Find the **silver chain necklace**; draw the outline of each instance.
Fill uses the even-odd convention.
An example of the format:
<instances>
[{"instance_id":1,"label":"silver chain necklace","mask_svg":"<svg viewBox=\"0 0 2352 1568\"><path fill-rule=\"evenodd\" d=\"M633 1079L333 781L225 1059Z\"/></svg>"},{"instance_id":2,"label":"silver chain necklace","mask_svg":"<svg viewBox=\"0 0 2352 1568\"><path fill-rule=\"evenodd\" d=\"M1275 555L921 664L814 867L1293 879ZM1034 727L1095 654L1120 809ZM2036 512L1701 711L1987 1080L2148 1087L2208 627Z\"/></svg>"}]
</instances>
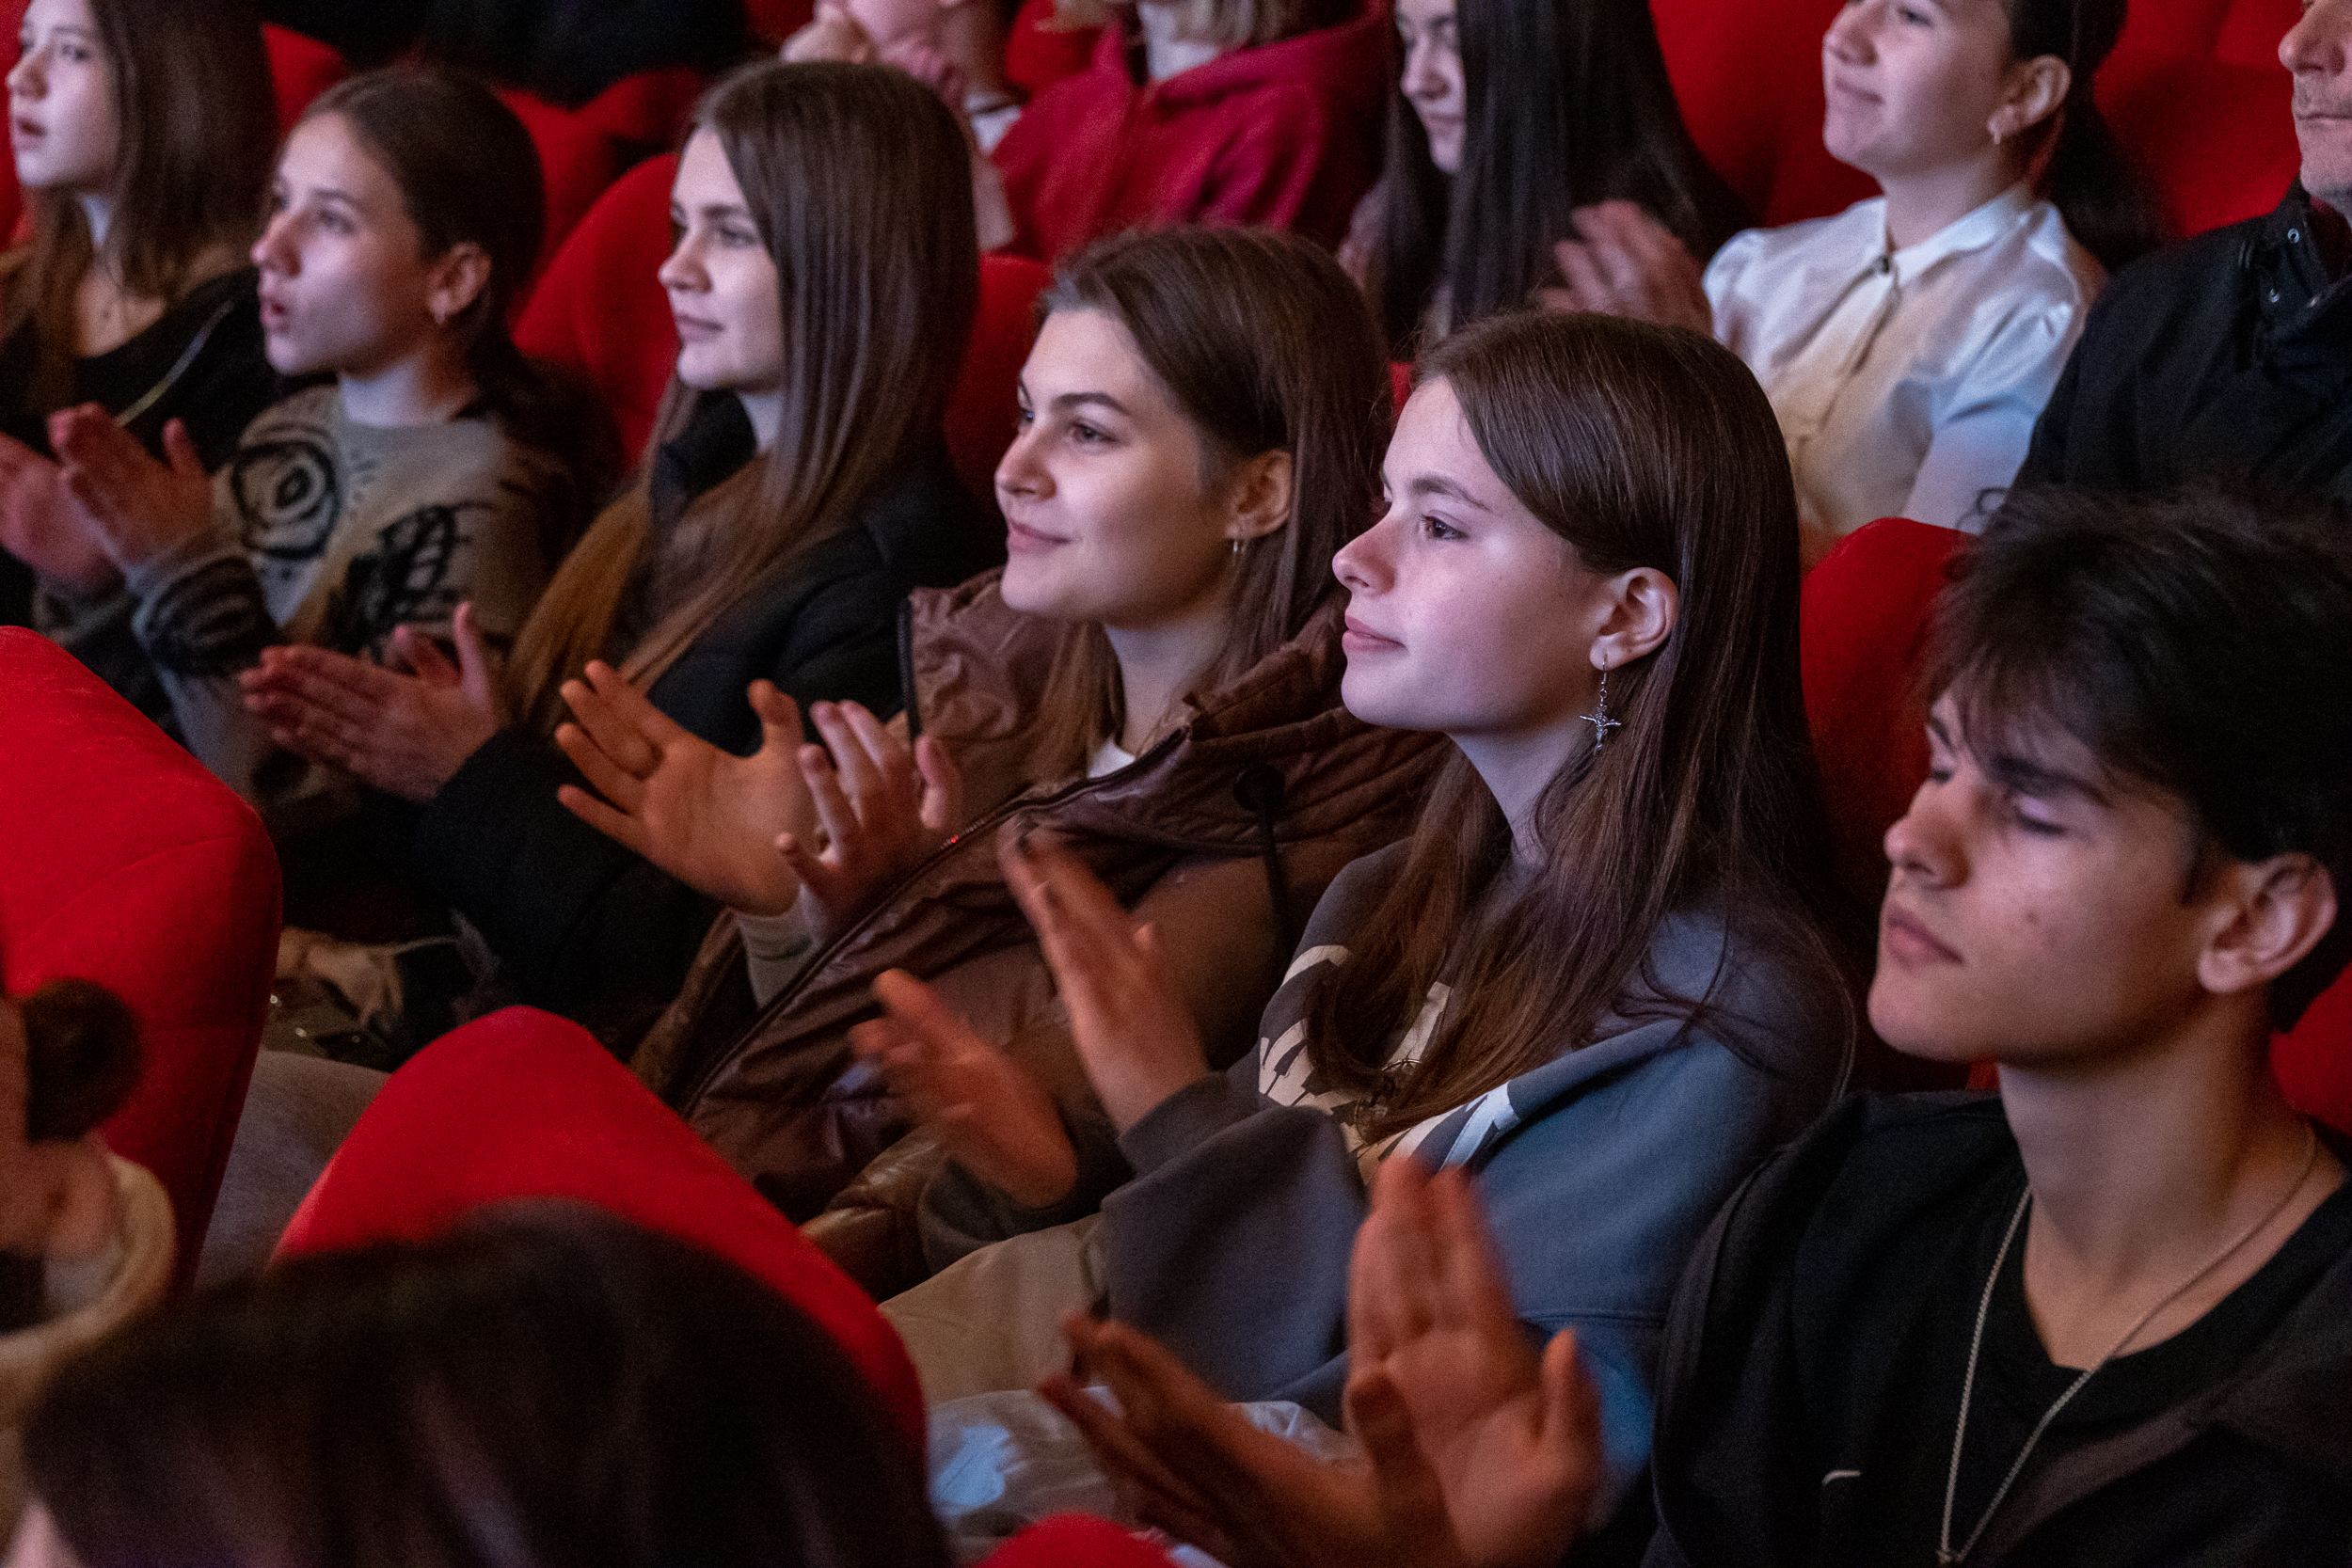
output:
<instances>
[{"instance_id":1,"label":"silver chain necklace","mask_svg":"<svg viewBox=\"0 0 2352 1568\"><path fill-rule=\"evenodd\" d=\"M2000 1508L2044 1433L2083 1386L2167 1307L2200 1283L2276 1220L2305 1184L2316 1164L2320 1147L2316 1132L2307 1120L2308 1153L2299 1176L2268 1212L2143 1314L2089 1367L2082 1371L2042 1415L1976 1525L1956 1550L1951 1544L1951 1532L1965 1431L1985 1327L1996 1284L2014 1239L2031 1204L2030 1185L2022 1196L2006 1231L1980 1300L1969 1353L1946 1491L1937 1552L1938 1568L1953 1568L1967 1558Z\"/></svg>"}]
</instances>

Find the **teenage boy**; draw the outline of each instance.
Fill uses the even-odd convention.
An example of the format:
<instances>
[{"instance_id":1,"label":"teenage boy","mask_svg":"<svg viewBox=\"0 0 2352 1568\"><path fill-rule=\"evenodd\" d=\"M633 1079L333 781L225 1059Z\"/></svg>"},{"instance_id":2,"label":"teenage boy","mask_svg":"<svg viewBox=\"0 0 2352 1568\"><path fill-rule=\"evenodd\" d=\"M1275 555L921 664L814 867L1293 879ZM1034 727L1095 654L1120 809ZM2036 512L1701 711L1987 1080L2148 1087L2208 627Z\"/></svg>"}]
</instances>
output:
<instances>
[{"instance_id":1,"label":"teenage boy","mask_svg":"<svg viewBox=\"0 0 2352 1568\"><path fill-rule=\"evenodd\" d=\"M1869 1016L1890 1044L1933 1060L1998 1062L2001 1095L1850 1101L1756 1175L1720 1215L1683 1279L1664 1353L1653 1460L1660 1527L1643 1560L1653 1568L1816 1564L2344 1564L2352 1559L2352 1203L2344 1144L2289 1109L2266 1069L2267 1041L2344 968L2352 922L2338 926L2337 890L2352 877L2352 548L2342 515L2285 515L2210 496L2152 502L2043 491L2012 497L1942 600L1930 778L1886 840L1892 865ZM1350 1415L1370 1463L1325 1470L1237 1424L1163 1352L1122 1326L1073 1325L1086 1365L1120 1394L1125 1422L1056 1390L1151 1516L1240 1561L1536 1564L1601 1555L1574 1539L1597 1471L1594 1402L1565 1335L1538 1355L1514 1314L1466 1184L1394 1162L1383 1172L1352 1280Z\"/></svg>"}]
</instances>

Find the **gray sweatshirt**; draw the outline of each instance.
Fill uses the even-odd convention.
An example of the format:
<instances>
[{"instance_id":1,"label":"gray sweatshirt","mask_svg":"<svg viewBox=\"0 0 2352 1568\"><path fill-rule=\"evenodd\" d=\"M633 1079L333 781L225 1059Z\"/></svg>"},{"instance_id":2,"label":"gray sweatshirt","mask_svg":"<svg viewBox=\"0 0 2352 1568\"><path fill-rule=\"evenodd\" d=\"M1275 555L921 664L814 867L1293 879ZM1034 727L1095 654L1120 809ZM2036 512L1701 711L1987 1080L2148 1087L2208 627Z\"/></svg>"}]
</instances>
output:
<instances>
[{"instance_id":1,"label":"gray sweatshirt","mask_svg":"<svg viewBox=\"0 0 2352 1568\"><path fill-rule=\"evenodd\" d=\"M1596 1039L1379 1147L1359 1148L1306 1062L1303 1024L1316 986L1346 983L1347 941L1405 862L1401 844L1352 863L1319 903L1288 975L1264 1012L1260 1047L1225 1074L1196 1081L1130 1128L1120 1142L1137 1177L1104 1201L1101 1239L1112 1315L1157 1336L1230 1400L1295 1400L1336 1425L1347 1371L1345 1330L1349 1256L1367 1205L1364 1171L1401 1152L1472 1171L1522 1319L1539 1339L1571 1325L1601 1392L1611 1507L1647 1458L1655 1370L1666 1311L1687 1254L1734 1187L1776 1147L1799 1133L1842 1089L1850 1056L1844 998L1729 942L1722 917L1693 911L1668 919L1649 955L1663 991L1708 1001L1702 1022L1605 1020ZM1447 1002L1438 987L1398 1044L1417 1053Z\"/></svg>"},{"instance_id":2,"label":"gray sweatshirt","mask_svg":"<svg viewBox=\"0 0 2352 1568\"><path fill-rule=\"evenodd\" d=\"M485 638L501 647L516 634L548 577L542 538L569 482L553 457L513 441L492 419L469 417L428 426L388 428L357 424L346 417L339 391L331 386L309 389L268 409L247 428L233 457L215 477L215 530L141 562L126 578L137 605L131 629L161 677L184 743L216 774L262 811L275 836L293 835L352 810L358 792L347 777L277 751L262 722L246 710L237 676L274 642L310 643L381 660L396 627L405 624L446 641L457 604L469 598Z\"/></svg>"}]
</instances>

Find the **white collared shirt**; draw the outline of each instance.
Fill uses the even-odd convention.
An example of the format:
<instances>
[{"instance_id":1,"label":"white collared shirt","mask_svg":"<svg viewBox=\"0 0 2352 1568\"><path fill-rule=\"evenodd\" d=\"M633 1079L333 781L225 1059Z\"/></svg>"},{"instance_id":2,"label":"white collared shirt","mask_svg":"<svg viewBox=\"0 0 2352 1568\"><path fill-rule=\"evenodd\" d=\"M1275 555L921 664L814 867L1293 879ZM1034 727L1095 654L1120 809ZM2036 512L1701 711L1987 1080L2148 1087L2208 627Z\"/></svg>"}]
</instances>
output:
<instances>
[{"instance_id":1,"label":"white collared shirt","mask_svg":"<svg viewBox=\"0 0 2352 1568\"><path fill-rule=\"evenodd\" d=\"M2019 183L1919 244L1893 251L1886 236L1883 198L1863 201L1836 216L1736 235L1717 255L1705 275L1717 334L1756 374L1782 422L1804 516L1840 535L1883 515L1976 531L1980 530L2021 464L2032 432L2106 274L2071 236L2057 210Z\"/></svg>"}]
</instances>

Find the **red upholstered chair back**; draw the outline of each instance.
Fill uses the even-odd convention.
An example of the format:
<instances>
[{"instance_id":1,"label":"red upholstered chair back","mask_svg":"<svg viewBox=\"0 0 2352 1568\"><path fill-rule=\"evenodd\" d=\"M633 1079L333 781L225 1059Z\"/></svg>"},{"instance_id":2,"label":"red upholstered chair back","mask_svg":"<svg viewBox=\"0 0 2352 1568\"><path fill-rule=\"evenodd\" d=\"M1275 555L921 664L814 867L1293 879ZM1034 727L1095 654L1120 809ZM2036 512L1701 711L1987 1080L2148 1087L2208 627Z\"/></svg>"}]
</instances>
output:
<instances>
[{"instance_id":1,"label":"red upholstered chair back","mask_svg":"<svg viewBox=\"0 0 2352 1568\"><path fill-rule=\"evenodd\" d=\"M2274 1038L2271 1066L2291 1104L2347 1135L2352 1135L2352 975L2342 976L2311 1006L2294 1031Z\"/></svg>"},{"instance_id":2,"label":"red upholstered chair back","mask_svg":"<svg viewBox=\"0 0 2352 1568\"><path fill-rule=\"evenodd\" d=\"M279 134L282 139L319 96L347 74L346 61L332 46L275 24L264 24L263 33L277 101Z\"/></svg>"},{"instance_id":3,"label":"red upholstered chair back","mask_svg":"<svg viewBox=\"0 0 2352 1568\"><path fill-rule=\"evenodd\" d=\"M1950 557L1967 536L1956 531L1899 518L1871 522L1842 540L1804 579L1801 615L1801 653L1805 706L1832 824L1839 878L1850 893L1874 909L1883 892L1887 868L1881 842L1926 776L1928 756L1918 683L1933 599L1943 585Z\"/></svg>"},{"instance_id":4,"label":"red upholstered chair back","mask_svg":"<svg viewBox=\"0 0 2352 1568\"><path fill-rule=\"evenodd\" d=\"M500 96L523 122L539 151L545 186L546 225L540 252L543 271L573 231L622 173L646 155L674 147L704 83L691 69L672 68L624 78L577 110L566 110L518 88L501 88Z\"/></svg>"},{"instance_id":5,"label":"red upholstered chair back","mask_svg":"<svg viewBox=\"0 0 2352 1568\"><path fill-rule=\"evenodd\" d=\"M2275 59L2276 37L2271 60L2265 65L2119 51L2103 68L2097 83L2097 98L2118 136L2153 187L2169 230L2183 237L2263 214L2276 206L2301 165L2290 107L2292 79Z\"/></svg>"},{"instance_id":6,"label":"red upholstered chair back","mask_svg":"<svg viewBox=\"0 0 2352 1568\"><path fill-rule=\"evenodd\" d=\"M549 262L518 321L515 338L524 352L569 368L584 376L602 401L628 454L641 452L652 430L660 396L674 369L678 346L666 297L655 276L669 250L669 198L677 161L674 155L662 155L638 165L604 193Z\"/></svg>"},{"instance_id":7,"label":"red upholstered chair back","mask_svg":"<svg viewBox=\"0 0 2352 1568\"><path fill-rule=\"evenodd\" d=\"M649 438L660 397L675 366L678 347L666 296L655 276L669 248L668 205L677 160L664 155L635 167L605 194L549 265L516 326L516 340L525 352L572 369L586 377L612 416L627 451L636 454ZM1034 337L1034 302L1051 274L1041 264L1025 259L990 256L981 260L979 300L972 337L946 417L946 438L958 471L977 495L990 494L994 467L1011 439L1017 416L1016 380Z\"/></svg>"},{"instance_id":8,"label":"red upholstered chair back","mask_svg":"<svg viewBox=\"0 0 2352 1568\"><path fill-rule=\"evenodd\" d=\"M745 8L750 30L754 38L771 45L779 45L793 33L812 20L814 12L814 0L749 0Z\"/></svg>"},{"instance_id":9,"label":"red upholstered chair back","mask_svg":"<svg viewBox=\"0 0 2352 1568\"><path fill-rule=\"evenodd\" d=\"M185 752L68 655L29 630L0 627L0 984L18 996L53 978L82 977L108 987L137 1013L145 1042L145 1069L132 1099L104 1129L114 1149L154 1172L172 1199L178 1225L181 1281L191 1278L236 1128L268 1004L280 915L278 861L257 816Z\"/></svg>"},{"instance_id":10,"label":"red upholstered chair back","mask_svg":"<svg viewBox=\"0 0 2352 1568\"><path fill-rule=\"evenodd\" d=\"M297 1211L277 1249L281 1256L314 1253L386 1239L422 1239L438 1233L476 1208L501 1199L552 1196L580 1200L723 1256L765 1281L834 1336L917 1452L925 1441L925 1412L914 1372L896 1334L858 1288L583 1030L552 1015L516 1006L467 1024L426 1048L389 1079Z\"/></svg>"}]
</instances>

